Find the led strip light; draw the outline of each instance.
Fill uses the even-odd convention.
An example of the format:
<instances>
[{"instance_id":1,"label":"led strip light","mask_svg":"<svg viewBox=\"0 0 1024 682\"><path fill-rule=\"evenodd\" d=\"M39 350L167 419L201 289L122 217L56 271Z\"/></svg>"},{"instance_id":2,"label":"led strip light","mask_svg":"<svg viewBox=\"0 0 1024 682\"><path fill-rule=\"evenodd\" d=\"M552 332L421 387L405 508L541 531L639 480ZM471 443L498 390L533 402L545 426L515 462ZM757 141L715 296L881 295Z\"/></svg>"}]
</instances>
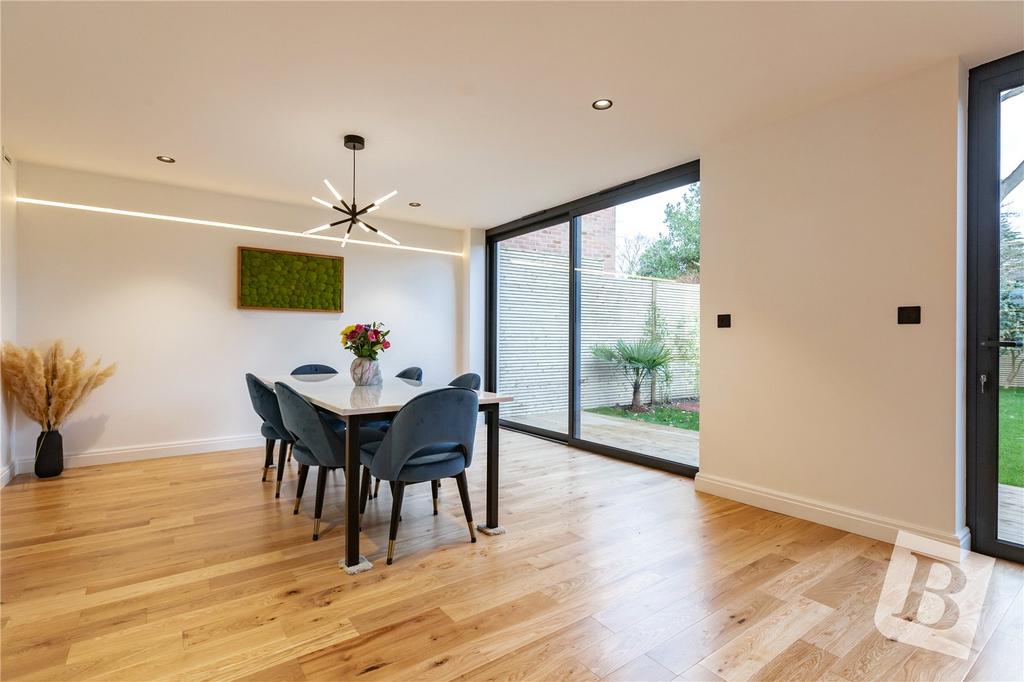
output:
<instances>
[{"instance_id":1,"label":"led strip light","mask_svg":"<svg viewBox=\"0 0 1024 682\"><path fill-rule=\"evenodd\" d=\"M344 242L343 238L316 234L214 221L159 214L125 210L23 197L17 197L16 201L19 203L125 216L172 222L184 223L244 231L278 235L296 238L314 239L339 243ZM348 238L346 243L385 248L460 257L464 254L459 252L380 242L374 242Z\"/></svg>"}]
</instances>

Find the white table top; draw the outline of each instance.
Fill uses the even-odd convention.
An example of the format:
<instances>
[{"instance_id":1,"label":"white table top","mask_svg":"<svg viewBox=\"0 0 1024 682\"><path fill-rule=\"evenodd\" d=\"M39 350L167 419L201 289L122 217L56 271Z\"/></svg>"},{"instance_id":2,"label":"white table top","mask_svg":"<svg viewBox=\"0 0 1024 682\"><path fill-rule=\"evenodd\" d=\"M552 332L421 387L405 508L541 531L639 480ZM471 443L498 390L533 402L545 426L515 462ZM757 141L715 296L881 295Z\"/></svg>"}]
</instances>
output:
<instances>
[{"instance_id":1,"label":"white table top","mask_svg":"<svg viewBox=\"0 0 1024 682\"><path fill-rule=\"evenodd\" d=\"M446 387L397 378L385 378L382 384L373 386L355 386L349 376L341 373L337 374L294 376L259 376L261 380L273 387L275 382L283 382L314 404L337 415L370 414L384 412L396 412L418 394ZM491 404L511 402L513 397L484 391L478 391L480 404Z\"/></svg>"}]
</instances>

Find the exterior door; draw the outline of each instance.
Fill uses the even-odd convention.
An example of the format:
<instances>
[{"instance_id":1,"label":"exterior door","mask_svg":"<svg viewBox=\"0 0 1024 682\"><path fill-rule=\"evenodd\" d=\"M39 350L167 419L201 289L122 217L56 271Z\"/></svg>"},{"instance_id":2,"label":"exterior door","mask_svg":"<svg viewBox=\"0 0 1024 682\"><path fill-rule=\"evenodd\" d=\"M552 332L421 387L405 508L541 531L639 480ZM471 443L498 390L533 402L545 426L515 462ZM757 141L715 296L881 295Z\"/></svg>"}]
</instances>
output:
<instances>
[{"instance_id":1,"label":"exterior door","mask_svg":"<svg viewBox=\"0 0 1024 682\"><path fill-rule=\"evenodd\" d=\"M969 132L968 342L967 396L968 400L968 522L975 551L1024 562L1024 139L1024 51L970 71Z\"/></svg>"}]
</instances>

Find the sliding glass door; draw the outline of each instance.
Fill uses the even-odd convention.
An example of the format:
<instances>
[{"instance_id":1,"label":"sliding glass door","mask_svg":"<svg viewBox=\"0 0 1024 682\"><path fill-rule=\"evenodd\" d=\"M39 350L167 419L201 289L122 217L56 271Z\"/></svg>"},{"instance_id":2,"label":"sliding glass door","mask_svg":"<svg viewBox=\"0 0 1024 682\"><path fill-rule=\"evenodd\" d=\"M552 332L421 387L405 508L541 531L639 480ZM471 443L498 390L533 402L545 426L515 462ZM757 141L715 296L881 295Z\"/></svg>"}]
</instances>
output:
<instances>
[{"instance_id":1,"label":"sliding glass door","mask_svg":"<svg viewBox=\"0 0 1024 682\"><path fill-rule=\"evenodd\" d=\"M569 290L570 268L569 259L570 237L569 222L561 222L500 241L493 246L495 253L493 264L496 270L496 323L497 391L516 397L514 402L502 405L499 412L503 420L539 434L565 438L569 432Z\"/></svg>"},{"instance_id":2,"label":"sliding glass door","mask_svg":"<svg viewBox=\"0 0 1024 682\"><path fill-rule=\"evenodd\" d=\"M545 211L488 232L488 386L516 399L501 408L502 424L589 450L691 475L699 464L700 168L695 162Z\"/></svg>"},{"instance_id":3,"label":"sliding glass door","mask_svg":"<svg viewBox=\"0 0 1024 682\"><path fill-rule=\"evenodd\" d=\"M699 460L699 345L700 287L699 272L700 198L699 183L691 183L579 216L580 244L580 361L579 365L580 407L578 439L697 468Z\"/></svg>"}]
</instances>

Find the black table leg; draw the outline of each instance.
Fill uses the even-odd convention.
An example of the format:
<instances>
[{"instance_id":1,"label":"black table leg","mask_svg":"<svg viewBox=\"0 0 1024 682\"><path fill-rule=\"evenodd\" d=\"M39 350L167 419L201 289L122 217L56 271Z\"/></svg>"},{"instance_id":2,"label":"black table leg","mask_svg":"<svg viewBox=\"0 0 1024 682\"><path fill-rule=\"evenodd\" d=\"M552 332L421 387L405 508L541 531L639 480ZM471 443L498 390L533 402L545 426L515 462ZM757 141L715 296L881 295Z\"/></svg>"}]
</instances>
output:
<instances>
[{"instance_id":1,"label":"black table leg","mask_svg":"<svg viewBox=\"0 0 1024 682\"><path fill-rule=\"evenodd\" d=\"M358 573L372 568L372 564L360 555L359 538L360 530L359 511L360 435L361 415L349 415L344 418L346 422L345 487L345 557L342 566L349 574Z\"/></svg>"},{"instance_id":2,"label":"black table leg","mask_svg":"<svg viewBox=\"0 0 1024 682\"><path fill-rule=\"evenodd\" d=\"M483 533L489 535L505 534L505 530L499 523L499 404L488 404L480 407L485 413L487 440L486 524L476 526Z\"/></svg>"}]
</instances>

